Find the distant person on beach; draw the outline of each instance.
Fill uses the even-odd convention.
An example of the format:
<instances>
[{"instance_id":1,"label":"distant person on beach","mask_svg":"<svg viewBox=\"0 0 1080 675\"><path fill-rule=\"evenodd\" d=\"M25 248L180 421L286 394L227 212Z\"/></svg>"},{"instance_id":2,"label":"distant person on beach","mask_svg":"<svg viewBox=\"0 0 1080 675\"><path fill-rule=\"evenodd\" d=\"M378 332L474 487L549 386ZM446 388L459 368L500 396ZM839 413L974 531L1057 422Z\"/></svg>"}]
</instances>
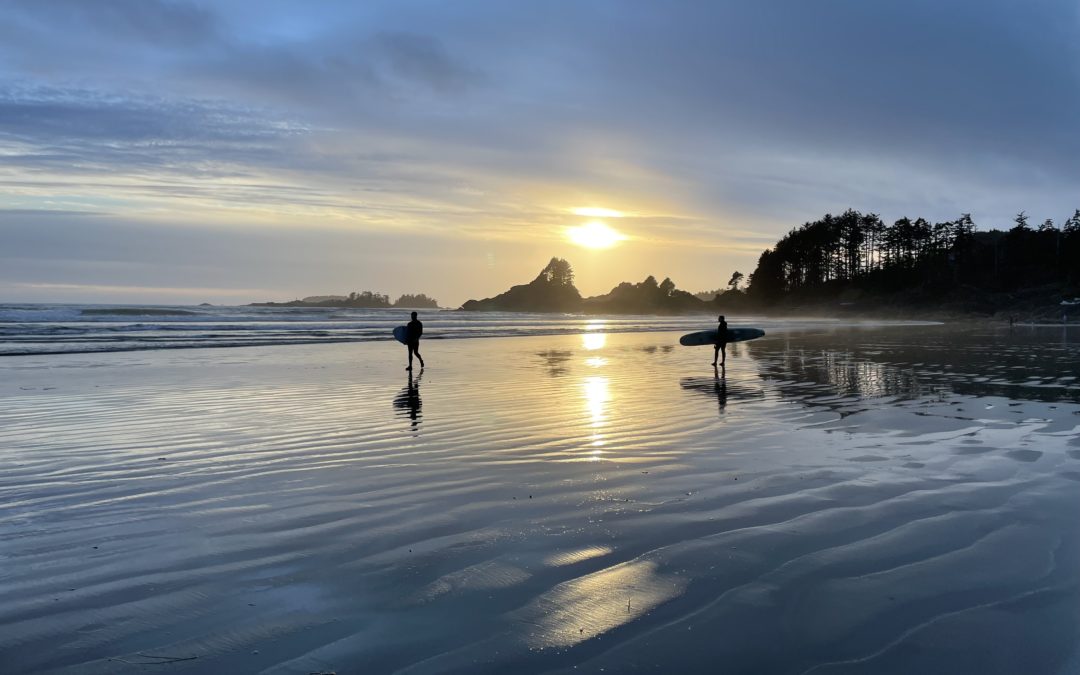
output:
<instances>
[{"instance_id":1,"label":"distant person on beach","mask_svg":"<svg viewBox=\"0 0 1080 675\"><path fill-rule=\"evenodd\" d=\"M714 348L714 360L711 364L716 368L718 359L721 360L719 364L722 369L725 365L726 361L726 341L728 326L724 315L718 316L717 341Z\"/></svg>"},{"instance_id":2,"label":"distant person on beach","mask_svg":"<svg viewBox=\"0 0 1080 675\"><path fill-rule=\"evenodd\" d=\"M409 359L409 363L407 370L411 371L413 368L413 359L414 353L419 362L422 369L424 366L424 361L419 352L419 342L423 332L423 326L422 322L418 320L416 311L411 312L411 320L406 326L406 336Z\"/></svg>"}]
</instances>

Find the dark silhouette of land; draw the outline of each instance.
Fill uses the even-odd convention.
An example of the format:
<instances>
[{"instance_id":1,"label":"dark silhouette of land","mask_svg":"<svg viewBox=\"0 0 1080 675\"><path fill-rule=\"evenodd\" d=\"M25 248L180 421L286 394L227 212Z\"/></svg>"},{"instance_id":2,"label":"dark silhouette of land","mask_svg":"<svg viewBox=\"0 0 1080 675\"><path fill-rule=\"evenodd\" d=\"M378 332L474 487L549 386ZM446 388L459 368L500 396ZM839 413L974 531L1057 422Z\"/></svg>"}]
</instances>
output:
<instances>
[{"instance_id":1,"label":"dark silhouette of land","mask_svg":"<svg viewBox=\"0 0 1080 675\"><path fill-rule=\"evenodd\" d=\"M392 303L388 295L381 294L370 291L353 292L346 296L331 295L327 296L312 296L287 302L273 302L253 303L249 306L278 307L319 307L342 308L419 308L438 309L438 304L436 300L422 293L418 294L404 294Z\"/></svg>"},{"instance_id":2,"label":"dark silhouette of land","mask_svg":"<svg viewBox=\"0 0 1080 675\"><path fill-rule=\"evenodd\" d=\"M582 307L582 299L579 292L573 284L574 276L570 265L565 259L553 258L530 283L514 286L505 292L494 297L481 300L469 300L461 306L464 311L519 311L542 312L580 312Z\"/></svg>"},{"instance_id":3,"label":"dark silhouette of land","mask_svg":"<svg viewBox=\"0 0 1080 675\"><path fill-rule=\"evenodd\" d=\"M623 282L606 294L583 299L573 284L574 274L568 261L554 257L534 280L489 299L466 301L462 310L625 314L732 313L739 312L926 317L954 314L1012 317L1058 321L1080 313L1080 217L1079 209L1059 228L1049 219L1034 229L1023 212L1017 215L1010 230L979 231L968 213L952 221L931 224L928 220L903 218L888 226L877 215L848 210L838 216L828 215L793 229L772 247L763 252L745 290L740 287L745 275L734 271L725 289L694 294L678 289L669 277L658 283L653 275L638 283Z\"/></svg>"},{"instance_id":4,"label":"dark silhouette of land","mask_svg":"<svg viewBox=\"0 0 1080 675\"><path fill-rule=\"evenodd\" d=\"M932 223L922 218L902 218L889 225L876 214L848 210L836 216L830 214L795 228L759 256L756 268L748 277L736 270L723 288L694 294L678 288L669 277L659 282L651 275L639 283L622 282L605 294L584 299L574 284L574 273L568 260L553 257L533 280L490 298L465 301L461 310L611 314L743 313L853 315L930 318L948 313L1058 322L1080 313L1080 208L1059 227L1051 219L1034 228L1022 211L1008 230L979 231L968 213L952 221ZM342 296L313 296L289 302L252 303L254 307L439 308L436 300L423 294L404 294L392 303L387 295L366 291Z\"/></svg>"},{"instance_id":5,"label":"dark silhouette of land","mask_svg":"<svg viewBox=\"0 0 1080 675\"><path fill-rule=\"evenodd\" d=\"M746 305L745 295L739 291L729 298L729 292L719 296L721 300L707 302L686 291L677 289L669 277L658 283L653 275L636 284L623 282L606 294L583 299L573 283L574 275L569 262L559 258L553 258L534 280L527 284L515 286L508 291L492 298L466 301L461 309L468 311L498 311L561 312L607 314L633 313L648 314L670 314L711 311L720 302L727 301L727 306Z\"/></svg>"},{"instance_id":6,"label":"dark silhouette of land","mask_svg":"<svg viewBox=\"0 0 1080 675\"><path fill-rule=\"evenodd\" d=\"M883 306L903 308L929 308L973 314L1005 313L1058 320L1080 289L1080 209L1067 219L1060 229L1049 219L1034 229L1023 212L1017 215L1011 229L980 232L968 213L953 221L932 224L924 219L903 218L888 226L876 215L849 210L838 216L829 215L794 229L770 249L763 252L750 279L748 295L752 305L782 310L827 302L854 311L870 311Z\"/></svg>"},{"instance_id":7,"label":"dark silhouette of land","mask_svg":"<svg viewBox=\"0 0 1080 675\"><path fill-rule=\"evenodd\" d=\"M706 310L710 305L691 293L677 289L674 283L669 277L658 283L654 277L650 275L641 282L634 284L627 282L622 282L607 294L591 297L582 302L583 311L595 313L680 313Z\"/></svg>"}]
</instances>

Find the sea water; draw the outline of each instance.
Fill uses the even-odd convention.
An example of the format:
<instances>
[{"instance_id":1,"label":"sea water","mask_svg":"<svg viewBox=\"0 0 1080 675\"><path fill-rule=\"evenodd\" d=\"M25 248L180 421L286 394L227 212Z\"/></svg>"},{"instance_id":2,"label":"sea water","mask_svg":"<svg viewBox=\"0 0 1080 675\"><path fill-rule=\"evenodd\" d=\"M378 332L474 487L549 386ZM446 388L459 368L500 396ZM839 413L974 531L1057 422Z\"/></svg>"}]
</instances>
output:
<instances>
[{"instance_id":1,"label":"sea water","mask_svg":"<svg viewBox=\"0 0 1080 675\"><path fill-rule=\"evenodd\" d=\"M305 344L390 340L392 328L408 322L410 310L291 307L45 304L0 304L0 356L27 354L56 354L189 348ZM691 331L714 328L715 315L676 316L548 314L505 312L467 312L452 310L419 310L427 339L545 335L593 332ZM821 326L851 323L820 319L780 320L751 316L729 318L731 326L754 326L769 329Z\"/></svg>"}]
</instances>

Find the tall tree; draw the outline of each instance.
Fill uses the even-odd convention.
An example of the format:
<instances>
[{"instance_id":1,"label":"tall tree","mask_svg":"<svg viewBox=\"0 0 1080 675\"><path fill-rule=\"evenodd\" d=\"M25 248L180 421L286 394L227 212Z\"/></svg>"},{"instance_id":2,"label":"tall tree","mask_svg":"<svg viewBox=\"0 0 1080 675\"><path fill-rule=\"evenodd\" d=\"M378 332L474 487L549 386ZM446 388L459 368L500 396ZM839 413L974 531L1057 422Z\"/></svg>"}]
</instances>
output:
<instances>
[{"instance_id":1,"label":"tall tree","mask_svg":"<svg viewBox=\"0 0 1080 675\"><path fill-rule=\"evenodd\" d=\"M574 274L569 262L564 259L553 257L550 261L540 273L537 278L542 279L552 284L562 286L569 286L573 284Z\"/></svg>"}]
</instances>

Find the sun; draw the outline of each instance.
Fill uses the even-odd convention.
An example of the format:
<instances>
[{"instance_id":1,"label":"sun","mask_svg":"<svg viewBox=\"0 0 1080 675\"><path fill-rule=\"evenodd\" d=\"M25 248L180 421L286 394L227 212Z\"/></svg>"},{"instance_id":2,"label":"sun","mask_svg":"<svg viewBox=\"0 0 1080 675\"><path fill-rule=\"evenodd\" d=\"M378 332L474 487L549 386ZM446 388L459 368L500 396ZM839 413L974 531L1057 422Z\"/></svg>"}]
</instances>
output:
<instances>
[{"instance_id":1,"label":"sun","mask_svg":"<svg viewBox=\"0 0 1080 675\"><path fill-rule=\"evenodd\" d=\"M592 249L604 249L611 248L627 237L600 221L591 221L580 226L567 228L567 236L570 241L579 246Z\"/></svg>"}]
</instances>

